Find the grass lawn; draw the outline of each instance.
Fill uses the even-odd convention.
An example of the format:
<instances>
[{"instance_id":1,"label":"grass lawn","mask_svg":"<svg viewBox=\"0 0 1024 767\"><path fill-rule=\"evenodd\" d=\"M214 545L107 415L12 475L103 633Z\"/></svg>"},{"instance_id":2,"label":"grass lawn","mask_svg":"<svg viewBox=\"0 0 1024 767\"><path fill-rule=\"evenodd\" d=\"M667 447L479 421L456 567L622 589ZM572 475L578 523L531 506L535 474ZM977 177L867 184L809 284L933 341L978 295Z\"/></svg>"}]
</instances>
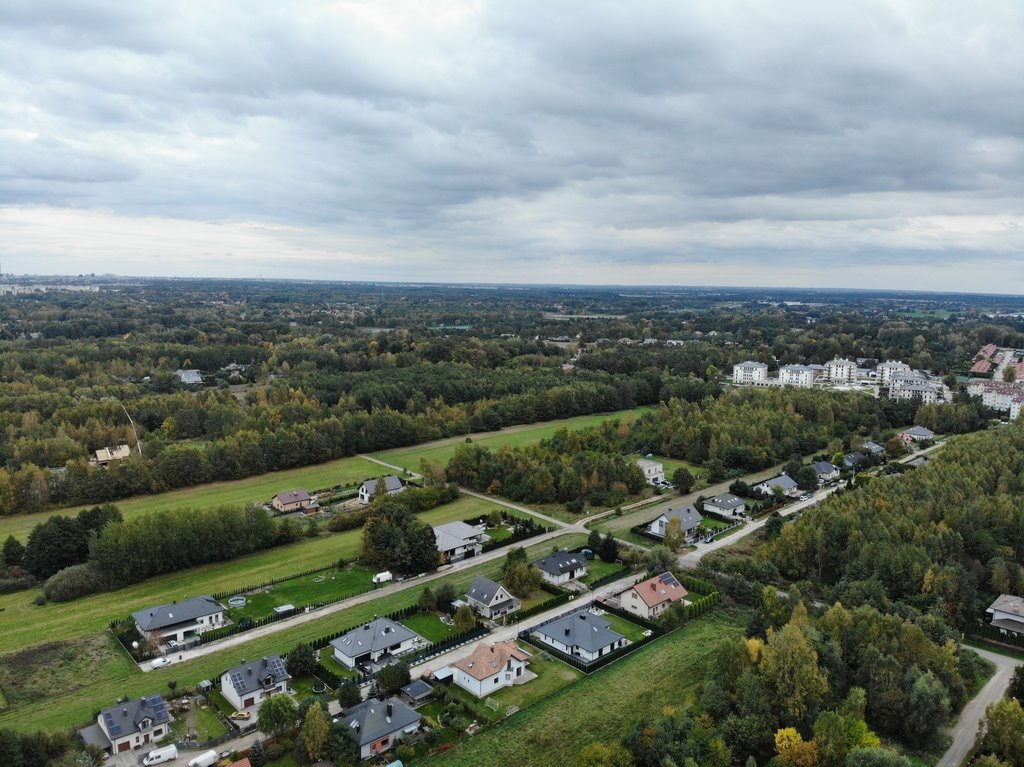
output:
<instances>
[{"instance_id":1,"label":"grass lawn","mask_svg":"<svg viewBox=\"0 0 1024 767\"><path fill-rule=\"evenodd\" d=\"M740 525L731 528L723 532L716 534L714 538L716 540L727 537L736 533L743 529L744 525Z\"/></svg>"},{"instance_id":2,"label":"grass lawn","mask_svg":"<svg viewBox=\"0 0 1024 767\"><path fill-rule=\"evenodd\" d=\"M700 528L706 530L719 530L724 529L728 526L725 522L705 516L702 520L699 525Z\"/></svg>"},{"instance_id":3,"label":"grass lawn","mask_svg":"<svg viewBox=\"0 0 1024 767\"><path fill-rule=\"evenodd\" d=\"M222 735L227 730L218 717L215 708L209 705L202 709L198 704L193 703L196 718L195 726L199 741L203 741L213 739ZM188 716L188 709L173 713L175 720L172 724L171 728L175 740L183 740L188 730L187 722Z\"/></svg>"},{"instance_id":4,"label":"grass lawn","mask_svg":"<svg viewBox=\"0 0 1024 767\"><path fill-rule=\"evenodd\" d=\"M401 623L430 642L437 642L446 639L452 635L454 628L443 623L438 614L424 614L420 613L402 620Z\"/></svg>"},{"instance_id":5,"label":"grass lawn","mask_svg":"<svg viewBox=\"0 0 1024 767\"><path fill-rule=\"evenodd\" d=\"M532 655L527 668L538 676L526 684L507 687L491 695L504 706L514 705L523 709L552 695L583 677L583 672L557 660L545 660L541 658L541 652L532 646L519 645Z\"/></svg>"},{"instance_id":6,"label":"grass lawn","mask_svg":"<svg viewBox=\"0 0 1024 767\"><path fill-rule=\"evenodd\" d=\"M667 705L681 709L694 702L696 689L713 663L719 639L742 637L747 614L719 609L667 636L543 699L509 719L506 723L465 740L445 754L426 760L427 764L449 767L504 767L512 754L517 767L559 767L571 763L583 747L593 742L618 740L638 721L657 716Z\"/></svg>"},{"instance_id":7,"label":"grass lawn","mask_svg":"<svg viewBox=\"0 0 1024 767\"><path fill-rule=\"evenodd\" d=\"M300 609L308 604L341 599L372 589L372 572L358 565L351 565L342 570L335 569L280 582L260 592L246 595L247 603L244 607L228 609L229 616L236 621L243 617L256 619L272 615L274 607L286 604L293 604Z\"/></svg>"},{"instance_id":8,"label":"grass lawn","mask_svg":"<svg viewBox=\"0 0 1024 767\"><path fill-rule=\"evenodd\" d=\"M320 664L329 670L340 676L354 679L358 677L357 673L339 663L333 656L333 648L329 645L319 651Z\"/></svg>"},{"instance_id":9,"label":"grass lawn","mask_svg":"<svg viewBox=\"0 0 1024 767\"><path fill-rule=\"evenodd\" d=\"M266 767L303 767L293 754L289 753L276 760L266 762Z\"/></svg>"},{"instance_id":10,"label":"grass lawn","mask_svg":"<svg viewBox=\"0 0 1024 767\"><path fill-rule=\"evenodd\" d=\"M707 470L701 466L682 460L669 458L657 455L653 455L653 460L663 464L665 477L667 481L671 482L673 473L680 468L687 468L695 478L706 478L707 474ZM631 456L634 459L644 458L644 456L638 454Z\"/></svg>"},{"instance_id":11,"label":"grass lawn","mask_svg":"<svg viewBox=\"0 0 1024 767\"><path fill-rule=\"evenodd\" d=\"M519 447L535 444L543 439L550 438L558 429L581 429L599 425L608 419L624 417L632 413L638 415L651 408L638 408L634 410L625 410L611 413L581 416L549 422L511 427L498 431L469 435L473 443L494 449L507 445ZM412 447L378 452L371 455L383 461L414 471L420 471L420 460L424 458L447 465L457 446L465 443L466 436L458 436L435 441Z\"/></svg>"},{"instance_id":12,"label":"grass lawn","mask_svg":"<svg viewBox=\"0 0 1024 767\"><path fill-rule=\"evenodd\" d=\"M55 730L88 723L97 709L110 705L120 696L136 697L165 690L168 680L176 679L180 690L195 685L202 679L219 679L219 674L244 658L254 658L289 650L300 642L313 642L327 634L349 628L416 602L423 588L429 584L435 591L440 583L450 582L459 590L466 589L478 573L495 578L502 567L500 558L438 580L413 586L399 593L357 605L306 624L289 627L278 632L158 671L142 673L108 634L96 633L83 639L64 639L14 655L0 656L0 681L8 696L9 707L0 712L0 726L27 732L37 729ZM531 561L549 552L552 546L571 548L584 544L586 537L582 534L569 534L527 549ZM128 609L119 603L118 596L106 595L119 612ZM74 635L72 620L63 629ZM52 632L47 636L68 637L67 633ZM21 697L15 700L15 691L21 691ZM73 611L78 602L69 605Z\"/></svg>"},{"instance_id":13,"label":"grass lawn","mask_svg":"<svg viewBox=\"0 0 1024 767\"><path fill-rule=\"evenodd\" d=\"M125 518L154 511L173 511L185 508L209 508L226 505L242 505L250 503L266 503L279 492L297 489L313 490L341 484L357 483L365 479L378 476L386 471L384 467L359 457L349 457L317 465L280 471L238 480L205 484L154 495L142 496L114 501ZM0 518L0 540L11 534L24 541L33 526L57 513L74 514L80 507L72 507L37 514Z\"/></svg>"},{"instance_id":14,"label":"grass lawn","mask_svg":"<svg viewBox=\"0 0 1024 767\"><path fill-rule=\"evenodd\" d=\"M39 589L0 596L3 631L0 635L0 654L12 652L58 637L63 639L101 634L112 620L125 617L134 610L202 594L236 590L303 571L336 563L340 557L350 561L358 557L361 547L361 530L357 529L300 541L223 563L210 564L150 579L114 592L89 596L67 603L37 606L32 603ZM488 501L471 497L462 497L456 501L418 515L422 520L433 525L489 513L502 508ZM293 600L272 595L270 608Z\"/></svg>"},{"instance_id":15,"label":"grass lawn","mask_svg":"<svg viewBox=\"0 0 1024 767\"><path fill-rule=\"evenodd\" d=\"M609 613L605 613L602 617L611 621L611 629L623 635L632 642L637 642L645 638L644 635L645 629L619 616Z\"/></svg>"},{"instance_id":16,"label":"grass lawn","mask_svg":"<svg viewBox=\"0 0 1024 767\"><path fill-rule=\"evenodd\" d=\"M599 558L596 557L588 562L588 571L587 576L581 579L583 583L590 584L614 572L621 570L623 566L614 562L610 563L605 562Z\"/></svg>"}]
</instances>

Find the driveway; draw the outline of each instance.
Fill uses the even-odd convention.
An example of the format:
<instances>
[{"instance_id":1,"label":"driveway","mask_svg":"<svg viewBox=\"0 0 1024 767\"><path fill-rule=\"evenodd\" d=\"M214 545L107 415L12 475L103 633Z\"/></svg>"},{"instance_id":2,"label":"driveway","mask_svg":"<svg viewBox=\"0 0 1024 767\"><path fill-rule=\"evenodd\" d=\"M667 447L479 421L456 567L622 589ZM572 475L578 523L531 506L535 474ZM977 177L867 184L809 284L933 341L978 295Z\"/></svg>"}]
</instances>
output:
<instances>
[{"instance_id":1,"label":"driveway","mask_svg":"<svg viewBox=\"0 0 1024 767\"><path fill-rule=\"evenodd\" d=\"M966 704L951 732L953 739L953 743L937 763L935 767L959 767L973 746L987 706L1002 699L1010 682L1014 670L1022 661L986 650L972 647L980 656L996 664L996 672L974 698Z\"/></svg>"}]
</instances>

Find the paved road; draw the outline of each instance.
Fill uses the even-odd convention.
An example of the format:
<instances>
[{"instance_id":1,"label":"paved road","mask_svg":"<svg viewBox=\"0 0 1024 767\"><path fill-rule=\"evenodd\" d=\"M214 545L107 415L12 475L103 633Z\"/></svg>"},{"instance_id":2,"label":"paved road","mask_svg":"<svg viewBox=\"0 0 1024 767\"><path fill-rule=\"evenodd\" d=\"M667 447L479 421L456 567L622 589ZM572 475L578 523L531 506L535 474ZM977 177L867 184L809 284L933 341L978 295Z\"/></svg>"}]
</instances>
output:
<instances>
[{"instance_id":1,"label":"paved road","mask_svg":"<svg viewBox=\"0 0 1024 767\"><path fill-rule=\"evenodd\" d=\"M989 651L971 647L984 658L996 664L996 672L974 698L966 704L952 732L953 743L937 763L935 767L959 767L974 744L976 736L987 706L1002 699L1010 682L1014 670L1022 661Z\"/></svg>"}]
</instances>

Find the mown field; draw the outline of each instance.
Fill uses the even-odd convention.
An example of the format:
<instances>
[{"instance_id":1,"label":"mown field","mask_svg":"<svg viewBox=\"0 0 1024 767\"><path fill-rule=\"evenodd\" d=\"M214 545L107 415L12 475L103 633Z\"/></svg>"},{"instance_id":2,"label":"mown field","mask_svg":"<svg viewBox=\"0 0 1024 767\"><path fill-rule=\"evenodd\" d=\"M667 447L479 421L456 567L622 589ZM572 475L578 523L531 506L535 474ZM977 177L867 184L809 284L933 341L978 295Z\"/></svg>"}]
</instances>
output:
<instances>
[{"instance_id":1,"label":"mown field","mask_svg":"<svg viewBox=\"0 0 1024 767\"><path fill-rule=\"evenodd\" d=\"M151 605L165 603L207 593L219 593L286 577L315 568L331 566L340 559L351 560L359 555L361 548L361 530L357 529L300 541L223 563L211 564L151 579L114 592L94 595L66 603L37 606L33 603L39 589L0 596L0 653L8 653L56 638L69 638L93 635L105 630L111 620L125 617L133 611ZM472 497L463 498L419 515L428 524L440 524L488 513L503 508L484 500Z\"/></svg>"},{"instance_id":2,"label":"mown field","mask_svg":"<svg viewBox=\"0 0 1024 767\"><path fill-rule=\"evenodd\" d=\"M694 702L696 689L711 664L720 639L742 636L747 616L718 609L676 632L607 667L514 715L503 723L461 743L452 750L420 763L450 767L500 767L512 763L520 767L559 767L572 763L579 751L591 742L619 739L636 721L658 716L666 706L681 709Z\"/></svg>"},{"instance_id":3,"label":"mown field","mask_svg":"<svg viewBox=\"0 0 1024 767\"><path fill-rule=\"evenodd\" d=\"M459 589L466 589L477 574L496 577L503 561L498 558L443 579L417 584L397 593L363 603L313 621L160 670L144 673L128 658L109 634L94 632L88 636L68 639L66 635L52 631L36 646L0 657L0 683L7 692L9 707L0 713L0 726L27 732L37 729L55 730L88 723L97 709L109 705L121 696L134 697L167 690L167 681L176 680L180 688L194 685L204 679L217 680L222 672L244 658L258 658L272 653L288 651L298 643L313 641L329 633L350 627L416 602L422 589L428 585L435 589L440 582L449 581ZM539 558L554 546L571 548L582 544L586 537L581 534L571 534L527 548L530 559ZM117 613L128 611L117 602L112 602Z\"/></svg>"},{"instance_id":4,"label":"mown field","mask_svg":"<svg viewBox=\"0 0 1024 767\"><path fill-rule=\"evenodd\" d=\"M268 502L276 493L299 489L310 491L340 484L351 484L386 473L388 469L356 456L316 465L275 472L239 480L205 484L154 495L139 496L114 502L125 517L157 511L172 511L188 508L212 508L220 506ZM0 518L0 541L11 534L24 541L34 526L55 514L75 514L81 506L31 514Z\"/></svg>"},{"instance_id":5,"label":"mown field","mask_svg":"<svg viewBox=\"0 0 1024 767\"><path fill-rule=\"evenodd\" d=\"M499 431L468 435L474 443L494 449L506 445L519 447L534 444L553 435L559 428L580 429L599 425L607 419L624 417L631 414L638 415L651 408L639 408L632 410L624 410L611 413L581 416L555 421L512 427ZM371 455L380 460L415 472L419 472L421 459L440 462L443 466L447 464L458 445L465 443L466 436L459 436L426 443L412 447L378 452Z\"/></svg>"}]
</instances>

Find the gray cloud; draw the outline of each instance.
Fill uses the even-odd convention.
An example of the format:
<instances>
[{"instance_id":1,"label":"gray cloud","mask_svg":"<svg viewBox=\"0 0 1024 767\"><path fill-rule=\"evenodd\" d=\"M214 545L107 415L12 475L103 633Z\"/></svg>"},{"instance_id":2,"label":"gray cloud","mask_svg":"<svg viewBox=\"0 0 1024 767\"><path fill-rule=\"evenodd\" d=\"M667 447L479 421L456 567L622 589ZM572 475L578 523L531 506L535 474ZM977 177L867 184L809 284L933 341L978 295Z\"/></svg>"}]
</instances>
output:
<instances>
[{"instance_id":1,"label":"gray cloud","mask_svg":"<svg viewBox=\"0 0 1024 767\"><path fill-rule=\"evenodd\" d=\"M636 2L423 4L409 1L167 4L83 1L60 3L7 2L0 9L0 201L6 207L0 256L24 270L107 270L81 263L112 247L104 234L116 230L134 243L130 263L138 272L232 274L239 261L214 254L282 250L284 257L269 266L288 276L388 278L397 272L442 280L481 272L493 279L656 282L698 277L721 283L765 272L779 284L825 284L851 263L887 264L912 288L921 262L946 265L933 280L989 280L985 265L1020 250L1024 119L1022 100L1024 9L1010 1L977 7L919 2L853 4ZM1001 286L1024 292L1019 271ZM160 238L133 237L147 227L163 232ZM675 264L701 265L683 274Z\"/></svg>"}]
</instances>

